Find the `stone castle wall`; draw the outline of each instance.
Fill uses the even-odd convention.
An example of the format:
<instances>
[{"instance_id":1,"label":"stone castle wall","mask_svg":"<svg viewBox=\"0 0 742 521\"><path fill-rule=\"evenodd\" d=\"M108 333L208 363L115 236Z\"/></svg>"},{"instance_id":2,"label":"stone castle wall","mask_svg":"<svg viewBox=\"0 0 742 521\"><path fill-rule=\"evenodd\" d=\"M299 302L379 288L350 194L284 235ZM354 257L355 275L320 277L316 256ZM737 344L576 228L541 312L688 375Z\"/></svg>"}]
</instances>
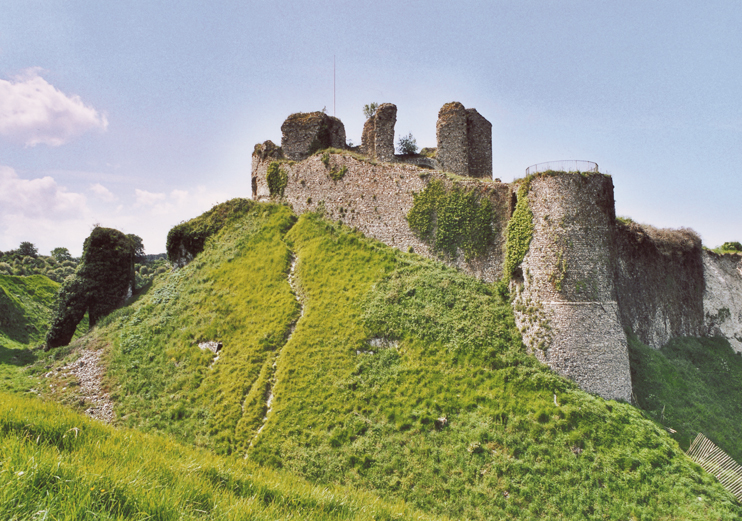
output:
<instances>
[{"instance_id":1,"label":"stone castle wall","mask_svg":"<svg viewBox=\"0 0 742 521\"><path fill-rule=\"evenodd\" d=\"M455 183L442 173L403 163L376 164L345 154L330 154L328 164L323 163L321 155L315 155L299 163L282 162L281 167L286 171L288 179L283 198L298 214L323 208L327 218L358 228L365 234L403 251L413 248L414 252L430 258L435 258L457 267L483 280L492 282L501 278L504 252L505 226L510 216L510 202L511 190L508 184L491 182L485 183L475 180L454 182L464 188L477 187L482 195L491 201L499 224L495 240L489 247L486 256L466 262L461 254L455 259L440 258L410 230L406 218L413 204L413 194L423 191L432 180L437 179L450 187ZM253 200L270 200L270 194L266 178L268 165L275 159L263 155L259 145L253 155L252 176L254 180ZM333 180L330 173L344 168L348 169L341 179Z\"/></svg>"},{"instance_id":2,"label":"stone castle wall","mask_svg":"<svg viewBox=\"0 0 742 521\"><path fill-rule=\"evenodd\" d=\"M581 388L607 398L631 400L631 384L627 340L620 321L614 281L616 252L615 247L615 218L612 180L601 174L588 175L561 173L532 179L528 193L529 205L533 213L534 230L529 249L522 263L522 280L513 284L515 293L514 306L516 322L523 333L525 343L534 354L557 372L576 381Z\"/></svg>"},{"instance_id":3,"label":"stone castle wall","mask_svg":"<svg viewBox=\"0 0 742 521\"><path fill-rule=\"evenodd\" d=\"M742 352L742 256L713 254L702 250L699 238L690 230L664 230L616 221L612 179L608 175L551 172L526 180L534 227L530 247L511 284L516 321L530 350L555 371L576 381L581 388L607 398L631 400L631 383L626 331L633 331L644 343L659 348L674 336L724 335L738 352ZM253 199L272 199L266 178L268 166L276 160L286 175L286 186L280 198L298 213L322 210L327 218L340 221L398 249L442 260L490 283L502 277L505 251L506 227L515 206L517 186L490 181L492 169L491 124L476 111L456 102L442 106L437 125L437 159L416 158L421 166L399 161L412 159L394 156L395 105L384 103L363 127L362 149L372 160L365 160L346 153L311 155L318 145L345 148L345 133L341 122L322 113L292 114L282 126L284 150L269 142L256 146L253 156L252 177ZM466 262L460 251L456 258L441 258L410 230L406 218L417 194L435 180L477 191L490 200L495 211L495 238L482 257ZM420 167L439 168L461 176L485 178L455 181L442 172Z\"/></svg>"},{"instance_id":4,"label":"stone castle wall","mask_svg":"<svg viewBox=\"0 0 742 521\"><path fill-rule=\"evenodd\" d=\"M704 326L707 334L723 336L728 339L733 349L738 353L742 353L742 255L730 254L719 255L709 251L703 251L701 255L704 268L704 281L705 285L703 297L704 319Z\"/></svg>"},{"instance_id":5,"label":"stone castle wall","mask_svg":"<svg viewBox=\"0 0 742 521\"><path fill-rule=\"evenodd\" d=\"M672 338L682 336L703 336L707 330L704 324L704 268L700 236L689 230L661 230L633 223L618 222L616 226L617 258L617 292L622 323L625 329L632 331L643 343L659 349Z\"/></svg>"},{"instance_id":6,"label":"stone castle wall","mask_svg":"<svg viewBox=\"0 0 742 521\"><path fill-rule=\"evenodd\" d=\"M394 160L394 139L397 108L394 104L388 103L384 103L379 106L374 114L364 124L361 147L365 155L372 159L388 162Z\"/></svg>"},{"instance_id":7,"label":"stone castle wall","mask_svg":"<svg viewBox=\"0 0 742 521\"><path fill-rule=\"evenodd\" d=\"M491 179L492 175L492 124L482 116L474 109L467 109L459 102L446 103L440 110L436 127L437 145L437 159L444 170L462 176Z\"/></svg>"},{"instance_id":8,"label":"stone castle wall","mask_svg":"<svg viewBox=\"0 0 742 521\"><path fill-rule=\"evenodd\" d=\"M467 117L467 147L469 176L474 177L491 179L493 170L492 157L492 124L477 112L476 109L466 109Z\"/></svg>"}]
</instances>

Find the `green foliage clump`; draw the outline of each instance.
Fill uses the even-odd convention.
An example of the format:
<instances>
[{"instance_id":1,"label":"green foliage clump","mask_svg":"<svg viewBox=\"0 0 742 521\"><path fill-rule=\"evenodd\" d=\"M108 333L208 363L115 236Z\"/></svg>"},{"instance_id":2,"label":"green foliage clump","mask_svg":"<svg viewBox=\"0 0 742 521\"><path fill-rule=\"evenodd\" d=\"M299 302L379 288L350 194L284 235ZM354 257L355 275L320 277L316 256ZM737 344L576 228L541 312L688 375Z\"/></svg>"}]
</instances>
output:
<instances>
[{"instance_id":1,"label":"green foliage clump","mask_svg":"<svg viewBox=\"0 0 742 521\"><path fill-rule=\"evenodd\" d=\"M166 247L168 258L173 263L177 262L184 257L192 258L202 252L207 239L215 234L231 221L245 215L253 206L253 201L246 199L237 198L215 206L210 210L198 217L177 225L170 230L167 237Z\"/></svg>"},{"instance_id":2,"label":"green foliage clump","mask_svg":"<svg viewBox=\"0 0 742 521\"><path fill-rule=\"evenodd\" d=\"M90 327L94 326L98 319L110 312L123 303L129 291L133 291L135 282L134 262L137 251L137 241L117 230L96 226L84 243L82 260L74 276L66 279L59 291L55 313L46 337L46 346L50 348L66 345L70 342L81 320L88 312Z\"/></svg>"},{"instance_id":3,"label":"green foliage clump","mask_svg":"<svg viewBox=\"0 0 742 521\"><path fill-rule=\"evenodd\" d=\"M38 251L36 247L31 243L27 241L23 241L19 246L18 253L22 256L29 256L34 258L38 256Z\"/></svg>"},{"instance_id":4,"label":"green foliage clump","mask_svg":"<svg viewBox=\"0 0 742 521\"><path fill-rule=\"evenodd\" d=\"M378 103L376 102L372 102L369 104L364 105L363 110L364 115L366 119L368 119L375 115L377 108L378 110Z\"/></svg>"},{"instance_id":5,"label":"green foliage clump","mask_svg":"<svg viewBox=\"0 0 742 521\"><path fill-rule=\"evenodd\" d=\"M726 253L742 253L742 243L735 241L725 242L719 247L713 250L714 251L721 254Z\"/></svg>"},{"instance_id":6,"label":"green foliage clump","mask_svg":"<svg viewBox=\"0 0 742 521\"><path fill-rule=\"evenodd\" d=\"M736 354L726 339L718 337L712 338L675 338L660 349L654 349L641 343L634 335L629 335L629 342L633 389L639 406L647 412L654 420L675 431L673 436L686 451L697 432L702 432L738 462L742 462L742 432L739 427L742 416L742 357Z\"/></svg>"},{"instance_id":7,"label":"green foliage clump","mask_svg":"<svg viewBox=\"0 0 742 521\"><path fill-rule=\"evenodd\" d=\"M509 280L520 266L528 251L532 237L534 228L533 221L533 214L529 206L528 195L530 184L525 180L520 186L518 190L518 196L515 209L507 227L506 252L503 272L503 279Z\"/></svg>"},{"instance_id":8,"label":"green foliage clump","mask_svg":"<svg viewBox=\"0 0 742 521\"><path fill-rule=\"evenodd\" d=\"M169 439L130 430L118 430L59 406L30 398L0 392L0 518L5 519L64 519L255 520L296 519L319 520L420 520L421 514L400 503L384 502L367 493L342 488L313 485L284 471L275 471L260 467L251 462L217 457L208 452L181 445Z\"/></svg>"},{"instance_id":9,"label":"green foliage clump","mask_svg":"<svg viewBox=\"0 0 742 521\"><path fill-rule=\"evenodd\" d=\"M347 166L344 166L339 169L337 169L333 167L330 172L330 176L334 181L338 181L344 177L348 170Z\"/></svg>"},{"instance_id":10,"label":"green foliage clump","mask_svg":"<svg viewBox=\"0 0 742 521\"><path fill-rule=\"evenodd\" d=\"M494 210L490 201L475 189L467 190L457 185L448 191L440 180L434 180L421 192L413 195L413 206L406 217L411 230L437 252L454 258L460 248L467 261L485 254L495 239L494 218Z\"/></svg>"},{"instance_id":11,"label":"green foliage clump","mask_svg":"<svg viewBox=\"0 0 742 521\"><path fill-rule=\"evenodd\" d=\"M272 197L283 197L288 181L288 176L286 171L282 169L279 162L271 162L267 169L266 179L269 187L269 192Z\"/></svg>"},{"instance_id":12,"label":"green foliage clump","mask_svg":"<svg viewBox=\"0 0 742 521\"><path fill-rule=\"evenodd\" d=\"M68 277L73 274L78 263L78 259L73 259L66 248L56 248L57 253L57 257L54 256L54 251L52 256L30 255L25 255L21 254L20 249L7 252L3 255L0 264L0 274L20 276L43 275L56 282L61 282ZM60 256L58 250L64 250L65 254Z\"/></svg>"},{"instance_id":13,"label":"green foliage clump","mask_svg":"<svg viewBox=\"0 0 742 521\"><path fill-rule=\"evenodd\" d=\"M397 147L400 154L407 155L413 155L417 153L418 147L415 139L411 133L405 136L401 136L398 140Z\"/></svg>"}]
</instances>

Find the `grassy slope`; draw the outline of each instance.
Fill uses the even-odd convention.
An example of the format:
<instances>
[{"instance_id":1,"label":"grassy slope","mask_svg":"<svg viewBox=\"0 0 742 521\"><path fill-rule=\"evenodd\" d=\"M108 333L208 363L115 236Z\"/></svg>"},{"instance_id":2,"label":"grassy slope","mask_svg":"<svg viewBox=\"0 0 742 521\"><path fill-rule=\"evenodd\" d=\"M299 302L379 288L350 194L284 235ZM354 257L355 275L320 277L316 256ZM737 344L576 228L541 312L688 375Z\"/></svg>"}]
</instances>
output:
<instances>
[{"instance_id":1,"label":"grassy slope","mask_svg":"<svg viewBox=\"0 0 742 521\"><path fill-rule=\"evenodd\" d=\"M0 390L26 391L33 386L33 382L21 368L36 361L37 353L30 350L31 346L42 343L48 326L51 311L59 285L43 275L23 276L0 275Z\"/></svg>"},{"instance_id":2,"label":"grassy slope","mask_svg":"<svg viewBox=\"0 0 742 521\"><path fill-rule=\"evenodd\" d=\"M249 447L250 460L284 467L317 482L340 482L411 502L429 512L464 518L645 519L738 519L741 513L727 492L687 459L671 437L631 406L590 397L525 354L508 305L496 289L435 263L402 253L311 215L303 215L297 223L286 207L256 204L248 213L223 228L189 266L159 279L135 304L114 314L95 335L110 342L111 385L125 424L169 433L222 452L242 454ZM297 274L306 307L289 342L285 342L299 311L287 279L292 249L298 258ZM221 340L225 346L219 361L210 367L212 356L195 345L200 340ZM265 398L275 373L273 410L263 431L254 439L266 410ZM374 336L398 340L398 347L376 348L366 342Z\"/></svg>"},{"instance_id":3,"label":"grassy slope","mask_svg":"<svg viewBox=\"0 0 742 521\"><path fill-rule=\"evenodd\" d=\"M172 433L179 439L211 448L221 453L230 453L241 444L234 438L238 423L242 418L241 404L263 368L271 366L275 350L285 342L289 325L298 315L298 307L286 278L291 253L281 239L296 219L285 206L256 206L247 216L231 223L210 242L211 246L186 267L159 277L153 287L134 304L111 314L102 322L112 324L102 335L102 340L113 344L109 354L112 397L120 403L119 411L126 425ZM221 341L223 345L219 361L211 367L213 355L210 351L202 351L197 344L206 341ZM256 411L248 409L248 416Z\"/></svg>"},{"instance_id":4,"label":"grassy slope","mask_svg":"<svg viewBox=\"0 0 742 521\"><path fill-rule=\"evenodd\" d=\"M702 432L736 460L742 463L742 430L739 425L742 414L742 357L735 353L727 341L722 338L676 338L658 350L648 347L634 337L630 339L630 347L633 387L639 406L658 422L677 431L674 436L685 450L697 433Z\"/></svg>"},{"instance_id":5,"label":"grassy slope","mask_svg":"<svg viewBox=\"0 0 742 521\"><path fill-rule=\"evenodd\" d=\"M420 519L419 515L400 503L385 503L365 493L339 488L312 485L285 472L272 471L248 462L216 457L212 453L183 446L165 438L128 430L118 430L86 418L60 406L0 392L0 518L5 519L142 519L165 520L210 519L228 520L323 519L365 519L369 520Z\"/></svg>"}]
</instances>

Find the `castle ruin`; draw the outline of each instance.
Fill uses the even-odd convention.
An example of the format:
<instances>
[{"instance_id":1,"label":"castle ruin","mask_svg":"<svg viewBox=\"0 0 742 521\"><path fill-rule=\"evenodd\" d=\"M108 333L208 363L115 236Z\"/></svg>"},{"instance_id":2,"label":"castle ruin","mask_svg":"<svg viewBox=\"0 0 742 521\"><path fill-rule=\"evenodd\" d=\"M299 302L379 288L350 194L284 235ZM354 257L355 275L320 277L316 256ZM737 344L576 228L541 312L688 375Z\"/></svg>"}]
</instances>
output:
<instances>
[{"instance_id":1,"label":"castle ruin","mask_svg":"<svg viewBox=\"0 0 742 521\"><path fill-rule=\"evenodd\" d=\"M626 332L634 334L643 342L658 349L674 336L723 335L738 353L742 350L742 256L717 255L702 249L699 237L689 230L660 230L616 220L612 177L596 172L543 172L509 184L492 180L491 124L476 111L456 102L442 106L436 127L438 146L435 158L395 156L393 147L396 106L384 103L364 126L361 150L370 161L349 154L311 155L318 143L343 149L345 134L341 121L318 113L290 115L283 125L282 150L269 142L254 147L252 170L253 200L282 200L299 213L321 209L326 217L354 227L393 247L443 261L490 283L502 279L507 250L507 230L519 197L526 197L533 228L526 255L510 280L516 321L528 350L558 373L574 380L580 387L608 399L631 400L631 379ZM491 204L493 234L482 255L467 260L461 250L455 255L441 255L410 228L407 217L414 204L414 197L436 181L449 190L458 189L470 192ZM288 179L282 193L271 193L267 178L268 166L277 161ZM286 162L283 157L300 162Z\"/></svg>"}]
</instances>

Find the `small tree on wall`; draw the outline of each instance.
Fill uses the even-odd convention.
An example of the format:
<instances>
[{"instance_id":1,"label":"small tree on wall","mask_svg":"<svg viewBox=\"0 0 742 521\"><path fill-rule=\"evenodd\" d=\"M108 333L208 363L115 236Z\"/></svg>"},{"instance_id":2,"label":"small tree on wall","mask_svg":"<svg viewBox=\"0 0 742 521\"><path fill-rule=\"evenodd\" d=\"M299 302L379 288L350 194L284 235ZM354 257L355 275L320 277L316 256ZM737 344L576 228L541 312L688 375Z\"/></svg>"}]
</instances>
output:
<instances>
[{"instance_id":1,"label":"small tree on wall","mask_svg":"<svg viewBox=\"0 0 742 521\"><path fill-rule=\"evenodd\" d=\"M378 107L378 103L376 102L372 102L372 103L364 105L363 111L366 118L367 119L368 119L374 115Z\"/></svg>"},{"instance_id":2,"label":"small tree on wall","mask_svg":"<svg viewBox=\"0 0 742 521\"><path fill-rule=\"evenodd\" d=\"M410 132L408 135L400 137L397 144L397 147L400 153L400 154L407 155L416 154L418 150L415 139Z\"/></svg>"}]
</instances>

